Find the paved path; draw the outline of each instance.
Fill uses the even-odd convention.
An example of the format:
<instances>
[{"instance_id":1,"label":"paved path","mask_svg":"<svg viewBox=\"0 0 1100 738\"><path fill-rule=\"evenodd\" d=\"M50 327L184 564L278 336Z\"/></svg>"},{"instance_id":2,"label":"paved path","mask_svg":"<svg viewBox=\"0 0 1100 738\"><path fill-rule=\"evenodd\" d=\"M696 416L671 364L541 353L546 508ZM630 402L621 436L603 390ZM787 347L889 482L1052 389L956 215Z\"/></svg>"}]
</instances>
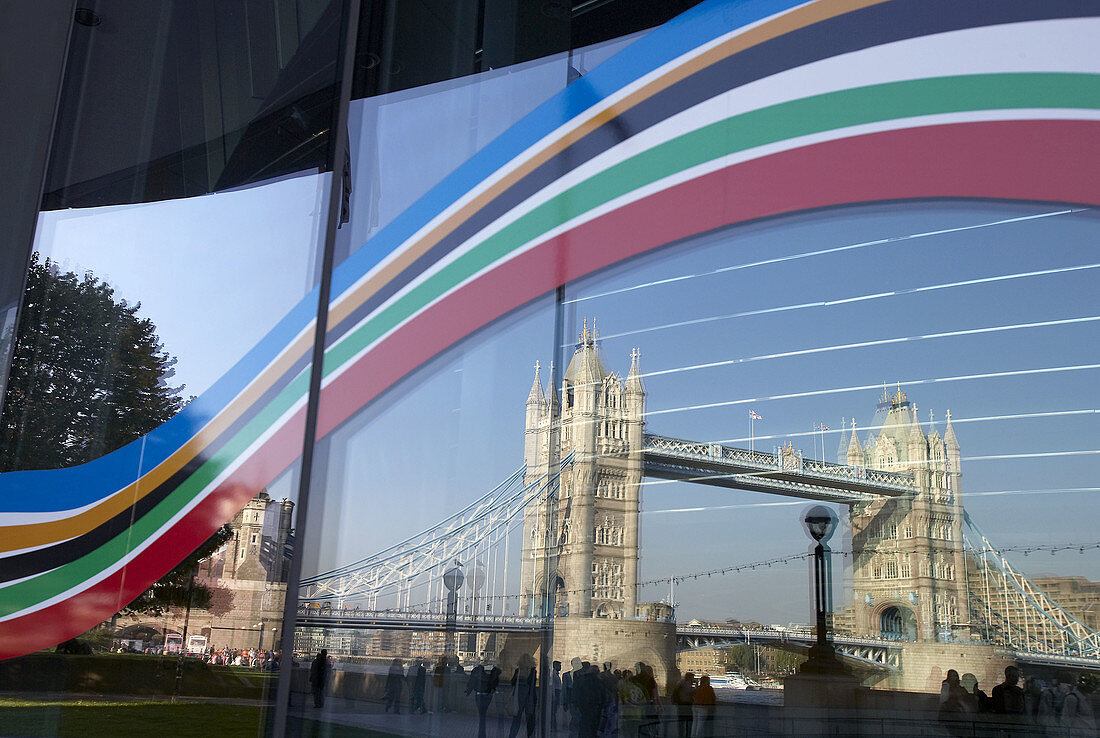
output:
<instances>
[{"instance_id":1,"label":"paved path","mask_svg":"<svg viewBox=\"0 0 1100 738\"><path fill-rule=\"evenodd\" d=\"M373 730L401 736L442 736L446 738L478 738L478 715L455 712L445 713L410 714L406 712L398 714L384 712L382 702L351 700L330 697L326 701L325 707L320 709L308 705L292 708L291 714L295 716L320 721ZM507 738L511 725L511 718L496 709L499 705L494 704L486 722L486 738ZM519 736L526 736L525 729L521 726ZM567 732L559 731L560 735L567 736Z\"/></svg>"}]
</instances>

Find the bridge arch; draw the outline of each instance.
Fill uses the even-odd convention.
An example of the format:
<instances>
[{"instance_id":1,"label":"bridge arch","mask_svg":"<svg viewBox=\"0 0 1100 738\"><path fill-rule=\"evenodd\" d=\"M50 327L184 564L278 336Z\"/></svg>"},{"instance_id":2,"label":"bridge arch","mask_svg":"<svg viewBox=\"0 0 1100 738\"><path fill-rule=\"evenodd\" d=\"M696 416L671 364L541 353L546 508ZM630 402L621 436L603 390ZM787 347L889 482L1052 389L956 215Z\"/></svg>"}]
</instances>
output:
<instances>
[{"instance_id":1,"label":"bridge arch","mask_svg":"<svg viewBox=\"0 0 1100 738\"><path fill-rule=\"evenodd\" d=\"M556 571L550 576L551 586L549 593L550 600L549 608L555 617L564 617L569 615L569 599L567 595L568 591L564 577ZM543 608L547 595L546 577L540 573L534 584L533 590L525 590L525 600L529 607L524 614L531 616L537 616L544 612Z\"/></svg>"},{"instance_id":2,"label":"bridge arch","mask_svg":"<svg viewBox=\"0 0 1100 738\"><path fill-rule=\"evenodd\" d=\"M916 613L908 606L898 601L888 601L883 603L876 609L875 620L879 626L880 637L891 640L916 640L918 632L918 619Z\"/></svg>"}]
</instances>

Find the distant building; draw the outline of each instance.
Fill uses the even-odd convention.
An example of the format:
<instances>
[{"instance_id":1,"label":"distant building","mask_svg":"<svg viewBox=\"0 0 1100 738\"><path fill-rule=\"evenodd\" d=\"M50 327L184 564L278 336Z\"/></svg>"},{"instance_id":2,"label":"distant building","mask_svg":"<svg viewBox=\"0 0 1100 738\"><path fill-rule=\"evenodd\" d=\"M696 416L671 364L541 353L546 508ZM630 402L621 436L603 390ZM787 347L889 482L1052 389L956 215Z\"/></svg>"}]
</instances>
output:
<instances>
[{"instance_id":1,"label":"distant building","mask_svg":"<svg viewBox=\"0 0 1100 738\"><path fill-rule=\"evenodd\" d=\"M188 635L204 635L212 647L276 649L282 620L293 535L292 526L294 503L288 500L275 501L263 489L241 509L230 522L232 536L221 549L200 564L195 581L212 590L209 609L191 608L189 613L183 608L172 607L167 614L156 617L137 614L120 618L116 626L125 640L130 633L155 633L161 640L166 632L182 633L186 624Z\"/></svg>"},{"instance_id":2,"label":"distant building","mask_svg":"<svg viewBox=\"0 0 1100 738\"><path fill-rule=\"evenodd\" d=\"M722 674L726 673L727 651L723 648L705 648L689 651L682 651L677 654L677 667L681 674L691 672L698 676L704 674L712 675L717 674Z\"/></svg>"},{"instance_id":3,"label":"distant building","mask_svg":"<svg viewBox=\"0 0 1100 738\"><path fill-rule=\"evenodd\" d=\"M1070 614L1092 630L1100 630L1100 582L1093 582L1083 577L1050 577L1030 577L1031 582L1040 588Z\"/></svg>"}]
</instances>

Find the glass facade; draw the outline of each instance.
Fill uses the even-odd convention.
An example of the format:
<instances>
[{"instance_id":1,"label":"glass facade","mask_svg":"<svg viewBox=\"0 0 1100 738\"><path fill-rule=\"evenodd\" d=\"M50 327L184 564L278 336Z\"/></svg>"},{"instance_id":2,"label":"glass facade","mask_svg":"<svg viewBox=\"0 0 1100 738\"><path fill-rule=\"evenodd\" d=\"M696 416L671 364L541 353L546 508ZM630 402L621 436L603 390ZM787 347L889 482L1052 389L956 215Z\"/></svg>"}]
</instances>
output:
<instances>
[{"instance_id":1,"label":"glass facade","mask_svg":"<svg viewBox=\"0 0 1100 738\"><path fill-rule=\"evenodd\" d=\"M0 735L165 734L412 736L1038 735L1095 736L1092 702L1100 674L1100 540L1096 539L1097 189L1100 20L1089 3L720 0L637 3L609 0L127 2L77 4L22 61L52 83L26 99L28 173L13 178L0 307Z\"/></svg>"}]
</instances>

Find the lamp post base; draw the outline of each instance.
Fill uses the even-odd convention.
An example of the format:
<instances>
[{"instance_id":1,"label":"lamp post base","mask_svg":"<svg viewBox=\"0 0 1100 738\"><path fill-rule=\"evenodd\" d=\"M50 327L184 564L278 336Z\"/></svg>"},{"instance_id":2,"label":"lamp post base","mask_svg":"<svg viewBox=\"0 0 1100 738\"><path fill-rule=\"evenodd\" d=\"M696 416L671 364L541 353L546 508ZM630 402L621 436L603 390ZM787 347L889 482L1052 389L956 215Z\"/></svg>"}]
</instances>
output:
<instances>
[{"instance_id":1,"label":"lamp post base","mask_svg":"<svg viewBox=\"0 0 1100 738\"><path fill-rule=\"evenodd\" d=\"M786 678L784 682L784 706L789 707L810 707L846 710L856 708L857 693L861 688L861 680L849 672L847 668L837 657L830 643L818 643L810 649L808 660L801 665L799 673Z\"/></svg>"}]
</instances>

